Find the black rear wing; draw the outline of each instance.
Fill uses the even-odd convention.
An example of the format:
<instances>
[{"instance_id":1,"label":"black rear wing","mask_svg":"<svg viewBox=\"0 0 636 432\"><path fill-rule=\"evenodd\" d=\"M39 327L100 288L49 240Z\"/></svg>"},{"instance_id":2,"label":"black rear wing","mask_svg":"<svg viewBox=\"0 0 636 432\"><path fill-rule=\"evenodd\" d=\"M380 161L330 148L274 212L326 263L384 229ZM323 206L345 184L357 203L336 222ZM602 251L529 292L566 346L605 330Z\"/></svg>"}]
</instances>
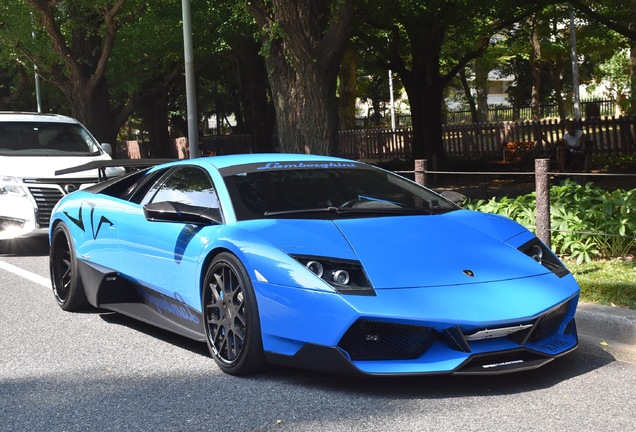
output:
<instances>
[{"instance_id":1,"label":"black rear wing","mask_svg":"<svg viewBox=\"0 0 636 432\"><path fill-rule=\"evenodd\" d=\"M106 172L106 168L112 167L135 168L139 169L176 161L179 159L170 159L164 158L162 159L125 159L92 161L81 165L56 171L54 175L61 175L85 171L97 169L98 171L98 178L99 182L107 180Z\"/></svg>"}]
</instances>

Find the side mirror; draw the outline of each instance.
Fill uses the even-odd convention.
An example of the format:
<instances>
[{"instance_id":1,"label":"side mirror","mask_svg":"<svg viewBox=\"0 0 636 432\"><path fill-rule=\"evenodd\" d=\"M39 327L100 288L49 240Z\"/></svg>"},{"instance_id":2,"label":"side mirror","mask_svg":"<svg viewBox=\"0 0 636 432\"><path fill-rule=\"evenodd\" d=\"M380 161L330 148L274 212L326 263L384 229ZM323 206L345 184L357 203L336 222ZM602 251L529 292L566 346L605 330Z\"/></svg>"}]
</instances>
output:
<instances>
[{"instance_id":1,"label":"side mirror","mask_svg":"<svg viewBox=\"0 0 636 432\"><path fill-rule=\"evenodd\" d=\"M151 203L144 206L144 215L148 221L165 222L173 222L197 225L217 225L222 223L222 218L219 208L214 208L194 206L177 202L165 201L163 202Z\"/></svg>"},{"instance_id":2,"label":"side mirror","mask_svg":"<svg viewBox=\"0 0 636 432\"><path fill-rule=\"evenodd\" d=\"M102 148L108 155L112 156L112 148L111 144L107 143L102 143L100 144Z\"/></svg>"},{"instance_id":3,"label":"side mirror","mask_svg":"<svg viewBox=\"0 0 636 432\"><path fill-rule=\"evenodd\" d=\"M466 196L458 192L450 190L446 190L439 193L448 200L455 204L460 206L467 200Z\"/></svg>"}]
</instances>

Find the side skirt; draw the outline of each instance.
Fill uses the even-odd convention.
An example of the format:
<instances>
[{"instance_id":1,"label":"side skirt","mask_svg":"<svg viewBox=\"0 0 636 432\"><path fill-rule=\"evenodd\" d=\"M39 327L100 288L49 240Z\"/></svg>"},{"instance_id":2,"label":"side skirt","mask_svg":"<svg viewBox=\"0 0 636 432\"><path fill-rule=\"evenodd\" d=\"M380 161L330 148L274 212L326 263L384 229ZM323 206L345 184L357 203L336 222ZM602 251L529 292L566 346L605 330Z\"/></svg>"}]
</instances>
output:
<instances>
[{"instance_id":1,"label":"side skirt","mask_svg":"<svg viewBox=\"0 0 636 432\"><path fill-rule=\"evenodd\" d=\"M169 297L122 277L117 271L94 263L78 260L78 268L88 301L92 306L117 312L197 341L206 342L202 323L203 317L201 313L184 303L181 299Z\"/></svg>"}]
</instances>

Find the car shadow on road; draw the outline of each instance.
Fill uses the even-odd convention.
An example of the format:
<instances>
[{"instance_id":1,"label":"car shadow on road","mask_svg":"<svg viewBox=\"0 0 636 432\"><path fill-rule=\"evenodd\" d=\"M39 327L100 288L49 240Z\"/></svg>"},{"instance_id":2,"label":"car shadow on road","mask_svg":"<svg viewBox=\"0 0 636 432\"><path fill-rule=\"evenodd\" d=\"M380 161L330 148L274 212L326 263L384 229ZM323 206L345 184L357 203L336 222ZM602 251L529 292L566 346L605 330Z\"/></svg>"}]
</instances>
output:
<instances>
[{"instance_id":1,"label":"car shadow on road","mask_svg":"<svg viewBox=\"0 0 636 432\"><path fill-rule=\"evenodd\" d=\"M258 379L277 381L290 381L300 386L317 387L329 391L362 393L369 396L400 398L408 399L425 397L430 399L475 396L493 396L514 394L550 388L570 379L592 372L615 361L611 355L591 355L587 352L575 351L540 368L533 370L500 375L434 375L387 377L359 377L343 376L290 369L279 367L273 368L266 374L261 375Z\"/></svg>"},{"instance_id":2,"label":"car shadow on road","mask_svg":"<svg viewBox=\"0 0 636 432\"><path fill-rule=\"evenodd\" d=\"M49 256L49 247L48 236L43 235L22 239L0 240L0 256L13 256L17 257L42 256Z\"/></svg>"},{"instance_id":3,"label":"car shadow on road","mask_svg":"<svg viewBox=\"0 0 636 432\"><path fill-rule=\"evenodd\" d=\"M490 396L520 393L553 387L566 380L589 373L615 361L612 355L590 346L583 346L571 353L555 360L540 368L533 370L501 375L462 376L440 375L408 376L366 376L360 377L317 372L272 365L263 373L240 378L249 381L255 385L261 382L265 385L283 382L287 385L319 389L330 392L345 392L362 393L370 397L419 398L424 397L432 399L472 396ZM214 364L205 344L169 332L115 312L105 312L100 314L101 318L110 324L126 326L189 351L209 358L210 364Z\"/></svg>"},{"instance_id":4,"label":"car shadow on road","mask_svg":"<svg viewBox=\"0 0 636 432\"><path fill-rule=\"evenodd\" d=\"M149 336L163 341L167 343L172 344L188 351L205 356L210 356L209 352L205 343L196 341L179 335L116 312L107 311L102 309L98 311L100 318L112 325L119 325L127 327L143 333ZM214 361L210 357L210 362Z\"/></svg>"},{"instance_id":5,"label":"car shadow on road","mask_svg":"<svg viewBox=\"0 0 636 432\"><path fill-rule=\"evenodd\" d=\"M354 377L333 375L281 368L276 368L269 372L269 376L263 375L262 379L278 381L282 380L293 381L298 385L324 388L329 391L349 391L365 393L369 396L404 398L408 399L412 397L447 398L466 396L492 396L519 393L549 388L569 379L589 373L614 361L611 357L591 357L575 351L538 369L502 375L434 375L387 377Z\"/></svg>"}]
</instances>

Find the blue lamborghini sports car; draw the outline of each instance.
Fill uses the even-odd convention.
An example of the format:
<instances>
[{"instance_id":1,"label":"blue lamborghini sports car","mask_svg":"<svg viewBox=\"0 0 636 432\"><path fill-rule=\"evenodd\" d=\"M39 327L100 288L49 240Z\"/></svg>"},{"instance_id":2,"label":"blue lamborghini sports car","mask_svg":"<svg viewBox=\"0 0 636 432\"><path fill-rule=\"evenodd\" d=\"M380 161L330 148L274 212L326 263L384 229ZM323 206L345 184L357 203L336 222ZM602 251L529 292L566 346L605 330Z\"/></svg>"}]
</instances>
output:
<instances>
[{"instance_id":1,"label":"blue lamborghini sports car","mask_svg":"<svg viewBox=\"0 0 636 432\"><path fill-rule=\"evenodd\" d=\"M119 312L207 344L220 370L237 376L261 371L270 363L339 373L381 375L443 373L466 374L496 374L536 368L574 349L578 345L574 317L579 295L577 282L556 256L528 230L507 218L462 209L440 195L395 174L359 162L331 157L290 154L252 154L190 159L158 165L69 194L56 205L50 223L50 267L54 297L63 310L73 311L93 307Z\"/></svg>"}]
</instances>

